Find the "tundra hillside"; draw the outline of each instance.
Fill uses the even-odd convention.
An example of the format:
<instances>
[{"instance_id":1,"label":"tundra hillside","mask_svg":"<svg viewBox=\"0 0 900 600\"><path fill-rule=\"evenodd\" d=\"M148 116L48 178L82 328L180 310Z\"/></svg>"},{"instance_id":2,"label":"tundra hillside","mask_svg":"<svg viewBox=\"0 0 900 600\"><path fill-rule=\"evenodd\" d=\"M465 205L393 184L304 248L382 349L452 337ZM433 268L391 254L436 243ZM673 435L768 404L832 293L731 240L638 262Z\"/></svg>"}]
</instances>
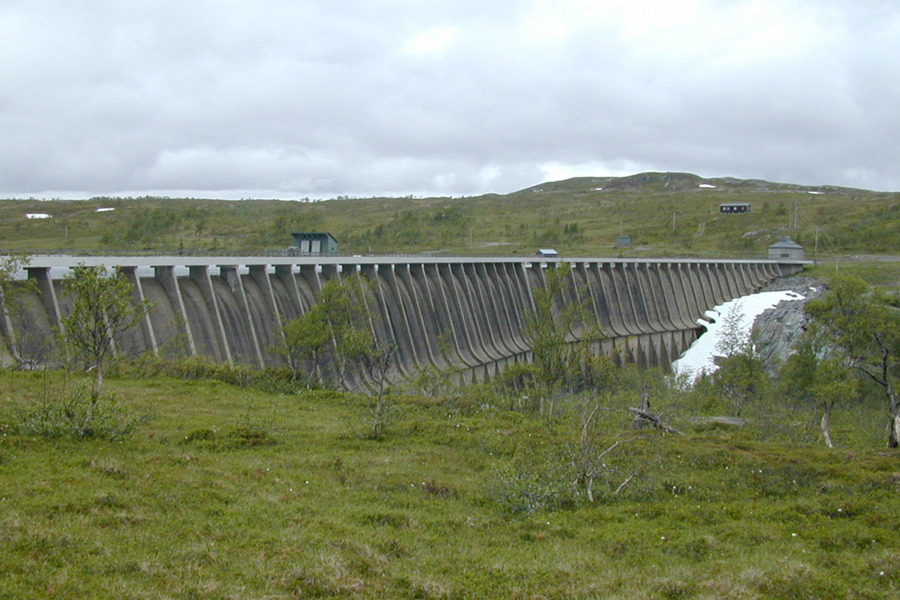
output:
<instances>
[{"instance_id":1,"label":"tundra hillside","mask_svg":"<svg viewBox=\"0 0 900 600\"><path fill-rule=\"evenodd\" d=\"M155 198L95 198L85 201L0 200L0 248L113 251L280 252L291 243L292 231L328 231L339 240L341 253L432 252L472 254L533 254L537 247L552 247L569 256L672 256L756 257L765 255L767 246L786 234L823 258L848 254L900 254L900 195L826 186L815 188L753 180L705 179L690 174L648 173L622 178L582 178L543 184L510 194L457 198L340 198L322 202L247 200L243 201ZM720 215L720 203L750 202L753 211L747 214ZM632 248L615 248L619 234L632 236ZM50 214L47 219L27 219L25 214Z\"/></svg>"}]
</instances>

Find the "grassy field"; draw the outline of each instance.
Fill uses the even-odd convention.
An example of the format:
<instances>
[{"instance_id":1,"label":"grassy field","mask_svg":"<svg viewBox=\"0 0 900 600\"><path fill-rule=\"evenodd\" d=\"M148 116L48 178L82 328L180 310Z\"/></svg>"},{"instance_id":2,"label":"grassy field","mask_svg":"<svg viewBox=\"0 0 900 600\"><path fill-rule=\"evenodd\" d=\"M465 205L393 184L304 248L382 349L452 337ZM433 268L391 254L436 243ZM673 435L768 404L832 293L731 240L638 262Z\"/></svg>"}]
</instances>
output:
<instances>
[{"instance_id":1,"label":"grassy field","mask_svg":"<svg viewBox=\"0 0 900 600\"><path fill-rule=\"evenodd\" d=\"M757 414L749 427L731 431L693 426L688 418L704 411L667 401L660 408L686 435L632 431L628 414L610 410L600 430L604 446L620 440L592 502L546 491L570 480L565 451L578 439L573 407L550 428L537 416L510 411L475 396L446 401L406 397L397 400L398 417L383 440L364 439L364 398L327 392L267 393L210 381L109 379L107 384L124 410L153 416L131 439L117 442L48 440L16 432L17 410L60 384L58 374L0 373L0 598L218 599L345 598L896 598L900 592L900 466L895 452L881 451L883 415L864 409L839 413L832 427L838 450L818 446L806 413ZM524 493L539 490L551 501L523 510ZM634 475L618 495L613 491Z\"/></svg>"},{"instance_id":2,"label":"grassy field","mask_svg":"<svg viewBox=\"0 0 900 600\"><path fill-rule=\"evenodd\" d=\"M97 198L86 201L0 200L0 249L33 249L216 252L279 252L292 243L291 231L328 231L339 240L342 253L431 252L474 254L533 254L538 247L553 247L569 256L689 256L748 257L764 256L768 245L788 234L807 247L809 255L825 259L851 254L900 254L900 194L827 187L814 188L765 182L728 179L704 179L688 174L652 173L622 178L580 178L537 186L509 194L459 198L344 198L322 202L244 201L144 198ZM750 202L754 210L748 215L719 215L718 206L724 202ZM633 247L615 248L619 234L632 235ZM53 215L48 219L25 219L26 212Z\"/></svg>"}]
</instances>

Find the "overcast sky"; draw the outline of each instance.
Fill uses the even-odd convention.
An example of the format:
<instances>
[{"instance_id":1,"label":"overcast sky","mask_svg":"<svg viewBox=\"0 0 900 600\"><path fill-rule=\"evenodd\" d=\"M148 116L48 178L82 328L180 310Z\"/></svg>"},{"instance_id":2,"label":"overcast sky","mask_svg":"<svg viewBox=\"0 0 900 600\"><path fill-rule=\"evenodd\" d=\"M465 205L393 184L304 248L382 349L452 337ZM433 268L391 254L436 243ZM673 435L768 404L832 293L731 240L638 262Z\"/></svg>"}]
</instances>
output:
<instances>
[{"instance_id":1,"label":"overcast sky","mask_svg":"<svg viewBox=\"0 0 900 600\"><path fill-rule=\"evenodd\" d=\"M0 197L78 197L145 194L229 198L462 195L509 192L545 181L580 175L624 175L648 170L693 172L705 177L730 176L814 185L829 184L900 191L900 6L893 0L161 0L1 0L0 11Z\"/></svg>"}]
</instances>

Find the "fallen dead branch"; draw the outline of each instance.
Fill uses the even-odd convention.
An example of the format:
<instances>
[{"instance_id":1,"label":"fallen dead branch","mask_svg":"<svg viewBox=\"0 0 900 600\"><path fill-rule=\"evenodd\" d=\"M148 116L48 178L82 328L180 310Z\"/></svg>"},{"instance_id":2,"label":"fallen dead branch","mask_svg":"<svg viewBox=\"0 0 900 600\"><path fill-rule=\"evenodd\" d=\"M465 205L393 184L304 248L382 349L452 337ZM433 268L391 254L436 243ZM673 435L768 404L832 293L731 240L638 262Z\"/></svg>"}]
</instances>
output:
<instances>
[{"instance_id":1,"label":"fallen dead branch","mask_svg":"<svg viewBox=\"0 0 900 600\"><path fill-rule=\"evenodd\" d=\"M681 435L685 435L676 429L666 424L656 415L645 409L630 407L629 410L634 416L634 420L636 428L640 428L645 423L657 429L661 429L667 433Z\"/></svg>"}]
</instances>

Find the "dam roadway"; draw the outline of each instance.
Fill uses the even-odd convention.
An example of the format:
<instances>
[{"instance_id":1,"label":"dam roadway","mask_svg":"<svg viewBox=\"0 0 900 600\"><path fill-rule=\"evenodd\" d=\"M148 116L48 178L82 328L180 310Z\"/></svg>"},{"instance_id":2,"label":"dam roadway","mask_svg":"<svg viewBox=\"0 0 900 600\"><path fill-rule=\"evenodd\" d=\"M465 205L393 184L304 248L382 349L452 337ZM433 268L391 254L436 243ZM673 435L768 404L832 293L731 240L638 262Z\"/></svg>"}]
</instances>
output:
<instances>
[{"instance_id":1,"label":"dam roadway","mask_svg":"<svg viewBox=\"0 0 900 600\"><path fill-rule=\"evenodd\" d=\"M702 332L696 321L717 304L754 292L773 279L801 271L805 261L628 258L457 257L435 255L345 256L93 256L33 255L23 274L37 282L37 289L4 311L0 325L10 347L16 347L24 359L30 353L46 352L46 340L71 308L64 275L75 265L116 267L133 283L135 300L149 300L154 308L125 338L121 349L128 353L152 352L161 355L200 355L221 362L262 367L280 364L272 349L279 341L283 325L309 310L326 281L358 273L373 282L366 300L372 330L378 339L396 344L394 369L398 376L411 376L424 367L455 368L468 380L486 381L508 364L532 360L523 323L534 310L533 290L545 285L545 271L565 262L571 265L565 302L582 302L604 334L591 342L594 353L613 355L617 361L649 366L670 364ZM576 340L581 332L572 331L570 338Z\"/></svg>"}]
</instances>

